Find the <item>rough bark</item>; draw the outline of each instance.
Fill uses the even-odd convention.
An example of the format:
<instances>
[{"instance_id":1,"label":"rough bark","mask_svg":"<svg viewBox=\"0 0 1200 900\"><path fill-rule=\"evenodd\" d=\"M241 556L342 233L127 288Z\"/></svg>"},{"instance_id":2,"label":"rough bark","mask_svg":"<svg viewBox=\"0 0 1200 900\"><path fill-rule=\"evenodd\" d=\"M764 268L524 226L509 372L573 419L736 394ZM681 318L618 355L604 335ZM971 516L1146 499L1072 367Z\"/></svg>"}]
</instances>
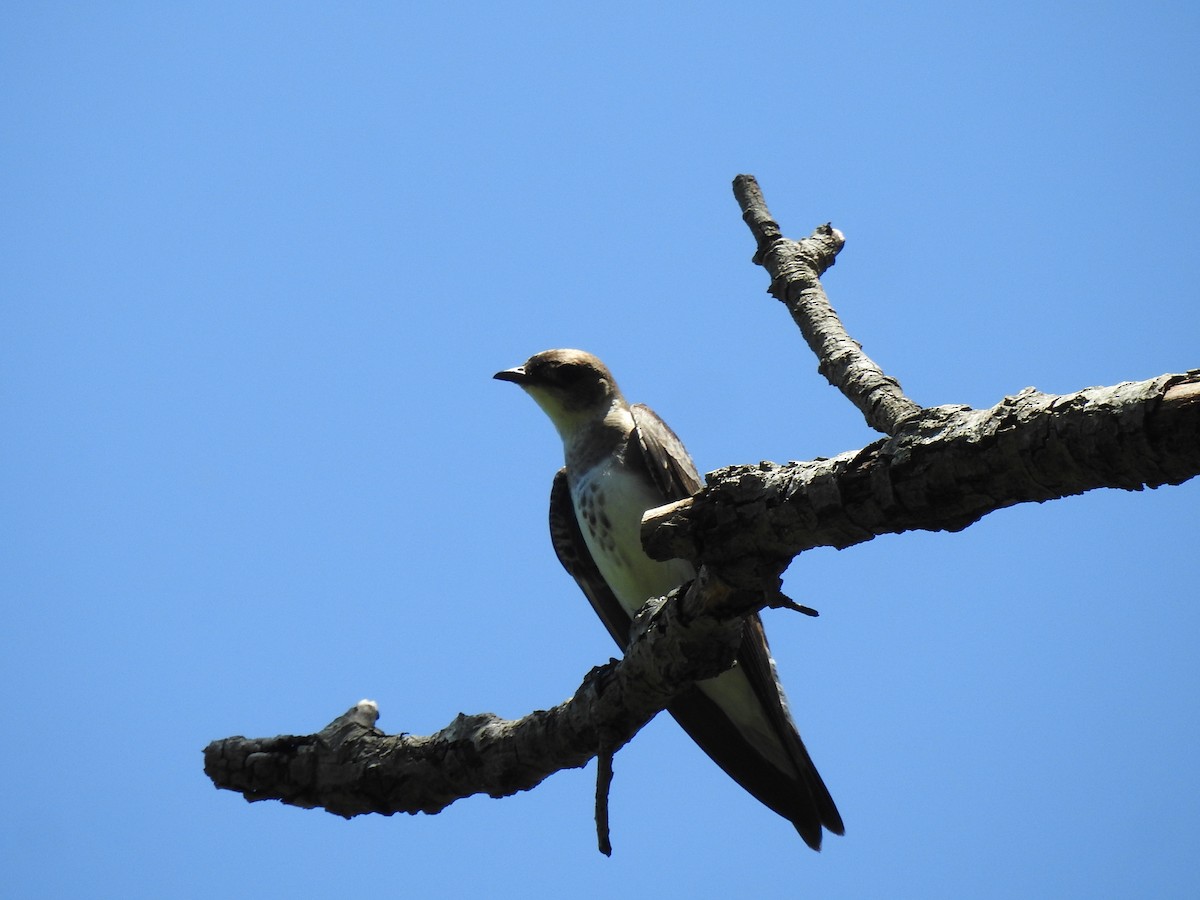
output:
<instances>
[{"instance_id":1,"label":"rough bark","mask_svg":"<svg viewBox=\"0 0 1200 900\"><path fill-rule=\"evenodd\" d=\"M1053 500L1101 487L1135 490L1182 482L1200 473L1200 370L1053 397L1028 388L985 411L950 405L925 410L902 393L899 383L862 352L835 314L819 281L845 243L842 234L827 224L799 242L783 238L752 176L737 176L734 192L758 247L754 259L771 274L770 292L787 306L824 373L886 438L832 459L728 467L708 475L706 488L693 498L647 513L642 534L648 551L659 558L686 557L698 563L700 578L685 594L650 603L635 622L636 635L625 658L591 670L571 700L513 721L487 713L459 716L433 736L387 735L374 727L378 710L365 700L314 735L253 739L231 736L205 748L205 770L218 787L241 792L249 800L273 799L348 816L366 813L437 812L459 798L482 792L496 798L531 788L556 770L581 766L598 753L608 758L694 680L714 676L732 663L744 614L778 598L779 575L796 554L817 546L845 547L885 534L913 529L958 531L992 511L1023 502ZM596 800L601 846L605 846L607 818L602 777Z\"/></svg>"},{"instance_id":2,"label":"rough bark","mask_svg":"<svg viewBox=\"0 0 1200 900\"><path fill-rule=\"evenodd\" d=\"M921 411L921 407L903 394L898 381L885 373L848 334L829 301L819 279L834 263L845 242L844 235L828 223L818 227L810 237L799 240L784 239L767 206L754 176L740 175L734 181L734 194L758 246L753 261L766 269L771 276L769 292L785 304L819 363L818 370L862 412L869 426L885 434L892 434L901 422Z\"/></svg>"},{"instance_id":3,"label":"rough bark","mask_svg":"<svg viewBox=\"0 0 1200 900\"><path fill-rule=\"evenodd\" d=\"M732 664L740 641L742 616L763 604L760 595L735 592L703 571L695 583L647 606L634 622L634 638L625 657L592 669L571 698L550 710L539 710L512 721L488 713L457 715L449 725L432 735L386 734L374 727L379 712L373 701L362 701L314 735L262 738L231 737L212 742L204 750L205 772L217 787L241 792L249 801L273 799L305 808L320 807L345 817L369 813L437 813L454 801L481 792L497 798L532 788L559 769L582 767L599 752L614 753L694 680L715 676Z\"/></svg>"},{"instance_id":4,"label":"rough bark","mask_svg":"<svg viewBox=\"0 0 1200 900\"><path fill-rule=\"evenodd\" d=\"M1027 389L987 410L958 407L933 407L905 420L895 434L851 453L805 462L732 466L708 474L706 489L694 497L649 512L643 521L643 541L652 557L702 560L732 583L745 588L769 585L800 552L819 546L844 548L880 535L913 530L959 531L988 513L1023 502L1042 502L1105 487L1134 490L1184 482L1200 472L1200 371L1055 396Z\"/></svg>"}]
</instances>

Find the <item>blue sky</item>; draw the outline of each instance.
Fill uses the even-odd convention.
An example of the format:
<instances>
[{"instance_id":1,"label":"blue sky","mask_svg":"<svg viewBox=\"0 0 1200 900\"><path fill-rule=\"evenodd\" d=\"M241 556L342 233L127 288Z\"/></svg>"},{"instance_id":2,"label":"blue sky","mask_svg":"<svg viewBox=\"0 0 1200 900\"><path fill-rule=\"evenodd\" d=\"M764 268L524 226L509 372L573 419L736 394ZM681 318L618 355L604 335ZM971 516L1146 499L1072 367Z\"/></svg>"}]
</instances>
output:
<instances>
[{"instance_id":1,"label":"blue sky","mask_svg":"<svg viewBox=\"0 0 1200 900\"><path fill-rule=\"evenodd\" d=\"M909 534L796 559L785 588L822 618L769 614L767 625L800 728L848 823L819 856L722 774L663 716L616 757L612 860L596 853L591 813L594 768L558 774L530 793L500 801L471 797L435 817L341 819L214 791L201 772L201 748L219 736L312 732L364 696L379 701L386 731L432 732L461 711L515 716L560 702L613 647L551 552L543 518L558 440L536 406L490 374L550 346L583 346L608 361L631 399L652 403L686 441L700 467L835 454L873 439L854 409L824 383L784 309L770 297L728 185L739 171L756 174L784 231L798 237L831 220L849 241L824 283L852 333L919 403L989 406L1029 385L1056 393L1200 367L1197 129L1200 15L1194 4L1012 4L717 5L549 4L39 4L6 8L0 33L3 410L3 770L9 773L0 829L7 892L19 897L314 896L360 887L435 896L1190 896L1200 878L1200 732L1195 483L1140 494L1105 492L997 513L961 534Z\"/></svg>"}]
</instances>

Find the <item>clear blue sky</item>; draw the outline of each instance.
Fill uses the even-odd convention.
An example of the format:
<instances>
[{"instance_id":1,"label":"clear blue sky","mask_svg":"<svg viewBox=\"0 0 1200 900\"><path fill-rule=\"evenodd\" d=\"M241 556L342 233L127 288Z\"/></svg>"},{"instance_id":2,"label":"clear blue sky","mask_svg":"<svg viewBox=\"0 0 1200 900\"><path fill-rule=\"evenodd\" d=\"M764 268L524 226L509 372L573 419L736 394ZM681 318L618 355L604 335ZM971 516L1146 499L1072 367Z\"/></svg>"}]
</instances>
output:
<instances>
[{"instance_id":1,"label":"clear blue sky","mask_svg":"<svg viewBox=\"0 0 1200 900\"><path fill-rule=\"evenodd\" d=\"M7 895L18 897L297 897L364 889L430 896L1188 897L1200 881L1200 671L1196 536L1200 483L1135 494L1108 492L1001 512L960 534L910 534L797 559L785 586L822 618L770 613L767 624L796 716L849 827L819 855L718 771L664 716L616 758L612 860L594 850L591 766L509 800L467 799L435 817L341 819L214 791L202 773L201 748L215 737L312 732L364 696L380 702L386 731L431 732L462 711L515 716L562 701L614 648L551 552L543 519L560 447L539 409L491 374L549 346L583 346L607 360L631 398L652 403L685 439L700 467L835 454L873 439L855 411L823 382L784 309L769 297L728 185L737 172L755 173L785 231L798 237L831 220L849 239L825 285L851 331L920 403L991 405L1029 385L1056 393L1200 367L1199 11L1194 3L1059 3L842 5L446 4L29 4L0 13L0 221L3 641L0 846Z\"/></svg>"}]
</instances>

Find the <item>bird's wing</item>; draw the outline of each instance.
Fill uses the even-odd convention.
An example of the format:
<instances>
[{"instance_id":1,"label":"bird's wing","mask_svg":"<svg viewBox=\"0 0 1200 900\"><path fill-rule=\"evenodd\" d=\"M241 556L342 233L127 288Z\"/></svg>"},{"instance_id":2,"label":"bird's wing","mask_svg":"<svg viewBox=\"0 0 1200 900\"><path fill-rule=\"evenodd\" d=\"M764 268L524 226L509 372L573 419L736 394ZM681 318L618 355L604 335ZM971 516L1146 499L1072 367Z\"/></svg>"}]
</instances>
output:
<instances>
[{"instance_id":1,"label":"bird's wing","mask_svg":"<svg viewBox=\"0 0 1200 900\"><path fill-rule=\"evenodd\" d=\"M837 834L843 833L842 821L789 715L758 615L748 616L737 662L795 768L792 773L779 770L740 732L725 710L697 687L691 687L672 702L668 710L688 735L728 774L759 801L791 821L806 843L815 848L820 847L822 825ZM553 546L562 565L575 580L622 651L628 646L631 620L599 572L586 545L576 517L564 467L555 476L551 493L549 521ZM688 497L702 486L699 474L679 439L650 409L640 405L633 408L642 457L667 501Z\"/></svg>"},{"instance_id":2,"label":"bird's wing","mask_svg":"<svg viewBox=\"0 0 1200 900\"><path fill-rule=\"evenodd\" d=\"M819 850L822 826L839 835L845 831L840 814L811 759L788 710L760 617L756 614L747 616L737 662L795 770L787 774L764 760L760 752L747 741L719 705L695 687L674 701L668 709L683 728L724 770L764 804L791 820L807 844ZM649 407L639 404L631 407L644 462L664 496L664 503L688 497L700 490L703 480L679 438Z\"/></svg>"},{"instance_id":3,"label":"bird's wing","mask_svg":"<svg viewBox=\"0 0 1200 900\"><path fill-rule=\"evenodd\" d=\"M633 404L631 408L636 433L644 461L654 481L664 496L664 503L680 500L691 496L699 491L703 485L695 465L683 444L670 427L650 408L642 404Z\"/></svg>"},{"instance_id":4,"label":"bird's wing","mask_svg":"<svg viewBox=\"0 0 1200 900\"><path fill-rule=\"evenodd\" d=\"M632 620L623 608L599 571L586 544L577 520L569 489L566 467L557 472L553 481L550 500L549 523L553 547L560 562L564 568L576 581L596 613L623 652L628 645Z\"/></svg>"},{"instance_id":5,"label":"bird's wing","mask_svg":"<svg viewBox=\"0 0 1200 900\"><path fill-rule=\"evenodd\" d=\"M552 484L549 512L549 525L553 547L561 564L576 581L596 613L623 652L628 647L632 618L623 608L596 566L578 523L570 493L566 468L557 471ZM694 493L701 485L697 470L677 436L652 410L640 404L632 408L636 428L642 458L650 468L656 483L668 499L681 499Z\"/></svg>"},{"instance_id":6,"label":"bird's wing","mask_svg":"<svg viewBox=\"0 0 1200 900\"><path fill-rule=\"evenodd\" d=\"M836 805L814 764L791 716L760 617L756 614L747 617L738 656L738 663L746 673L756 696L760 699L777 733L780 737L806 789L789 791L795 803L807 808L807 812L793 807L793 813L780 812L792 821L809 845L819 850L821 838L821 826L835 834L844 834L844 824ZM802 828L801 821L808 819L807 828Z\"/></svg>"}]
</instances>

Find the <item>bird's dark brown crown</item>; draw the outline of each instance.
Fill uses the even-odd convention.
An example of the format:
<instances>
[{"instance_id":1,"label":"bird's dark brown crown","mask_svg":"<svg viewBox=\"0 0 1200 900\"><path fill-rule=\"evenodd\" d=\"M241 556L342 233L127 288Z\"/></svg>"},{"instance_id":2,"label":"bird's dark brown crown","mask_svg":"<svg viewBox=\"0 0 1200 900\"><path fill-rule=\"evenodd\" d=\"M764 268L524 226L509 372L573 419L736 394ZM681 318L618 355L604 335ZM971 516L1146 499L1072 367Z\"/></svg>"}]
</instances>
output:
<instances>
[{"instance_id":1,"label":"bird's dark brown crown","mask_svg":"<svg viewBox=\"0 0 1200 900\"><path fill-rule=\"evenodd\" d=\"M555 349L541 352L529 358L523 366L525 384L551 391L558 395L566 409L584 409L592 407L620 393L611 372L597 357L584 351L572 349Z\"/></svg>"}]
</instances>

